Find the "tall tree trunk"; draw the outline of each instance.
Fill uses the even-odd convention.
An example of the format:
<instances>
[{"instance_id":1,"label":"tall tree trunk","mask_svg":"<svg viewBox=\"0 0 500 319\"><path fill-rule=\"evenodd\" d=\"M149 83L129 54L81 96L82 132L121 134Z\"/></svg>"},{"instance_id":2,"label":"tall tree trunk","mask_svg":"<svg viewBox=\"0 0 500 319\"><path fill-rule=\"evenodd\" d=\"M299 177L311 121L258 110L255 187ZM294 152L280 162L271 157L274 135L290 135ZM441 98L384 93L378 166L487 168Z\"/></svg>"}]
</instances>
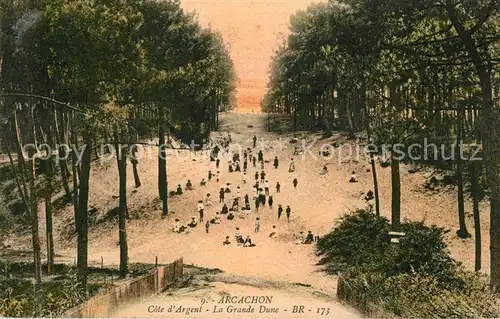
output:
<instances>
[{"instance_id":1,"label":"tall tree trunk","mask_svg":"<svg viewBox=\"0 0 500 319\"><path fill-rule=\"evenodd\" d=\"M121 149L120 145L116 143L116 151L117 161L119 176L119 235L120 257L120 278L125 278L128 272L128 253L127 236L126 229L127 207L126 172L126 149Z\"/></svg>"},{"instance_id":2,"label":"tall tree trunk","mask_svg":"<svg viewBox=\"0 0 500 319\"><path fill-rule=\"evenodd\" d=\"M80 181L78 196L78 204L76 225L77 237L77 273L81 291L87 292L88 251L88 201L89 197L90 175L91 162L93 142L88 133L84 132L84 149L82 155Z\"/></svg>"},{"instance_id":3,"label":"tall tree trunk","mask_svg":"<svg viewBox=\"0 0 500 319\"><path fill-rule=\"evenodd\" d=\"M168 202L167 179L166 154L165 136L164 119L160 117L159 132L159 156L158 154L159 159L158 164L159 164L158 171L159 175L158 176L159 196L162 201L162 218L166 217L168 213Z\"/></svg>"},{"instance_id":4,"label":"tall tree trunk","mask_svg":"<svg viewBox=\"0 0 500 319\"><path fill-rule=\"evenodd\" d=\"M473 160L470 165L471 177L472 198L473 202L473 214L474 218L475 238L475 271L479 271L481 269L482 257L481 228L480 217L479 204L481 193L481 191L478 177L481 171L480 167L480 163L475 163L478 162Z\"/></svg>"},{"instance_id":5,"label":"tall tree trunk","mask_svg":"<svg viewBox=\"0 0 500 319\"><path fill-rule=\"evenodd\" d=\"M467 229L465 217L464 196L463 166L463 161L461 157L461 146L463 134L463 117L462 106L459 106L459 109L457 113L457 121L456 144L456 149L455 153L456 161L456 175L458 187L457 198L458 209L459 225L459 229L457 232L458 237L462 238L466 238L471 237Z\"/></svg>"},{"instance_id":6,"label":"tall tree trunk","mask_svg":"<svg viewBox=\"0 0 500 319\"><path fill-rule=\"evenodd\" d=\"M392 196L391 215L392 231L400 231L400 195L401 197L400 190L400 173L399 160L395 158L393 151L391 158L391 178Z\"/></svg>"},{"instance_id":7,"label":"tall tree trunk","mask_svg":"<svg viewBox=\"0 0 500 319\"><path fill-rule=\"evenodd\" d=\"M53 275L54 258L55 252L54 247L53 234L52 201L52 190L46 190L45 199L46 228L46 233L47 255L47 275ZM52 185L47 187L52 188Z\"/></svg>"},{"instance_id":8,"label":"tall tree trunk","mask_svg":"<svg viewBox=\"0 0 500 319\"><path fill-rule=\"evenodd\" d=\"M482 107L480 129L483 140L484 162L487 175L487 180L490 191L490 285L492 290L496 293L500 292L500 188L499 162L500 152L497 123L497 113L494 108L493 96L491 78L491 73L488 69L486 63L481 56L470 31L466 30L465 27L459 19L456 14L455 8L452 3L447 2L447 13L449 18L462 41L474 66L480 81L482 101Z\"/></svg>"}]
</instances>

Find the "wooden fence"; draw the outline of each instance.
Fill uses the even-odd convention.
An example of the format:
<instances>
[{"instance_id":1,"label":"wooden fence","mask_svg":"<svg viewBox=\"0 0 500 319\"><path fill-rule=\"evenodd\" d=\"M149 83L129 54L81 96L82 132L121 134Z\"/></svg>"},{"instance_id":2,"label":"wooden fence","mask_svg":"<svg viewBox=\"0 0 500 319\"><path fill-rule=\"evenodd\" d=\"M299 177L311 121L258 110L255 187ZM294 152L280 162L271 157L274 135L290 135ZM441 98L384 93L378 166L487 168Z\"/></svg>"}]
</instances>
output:
<instances>
[{"instance_id":1,"label":"wooden fence","mask_svg":"<svg viewBox=\"0 0 500 319\"><path fill-rule=\"evenodd\" d=\"M67 318L100 318L111 317L118 309L122 304L134 302L142 301L154 295L162 292L166 287L177 279L183 275L183 259L181 258L170 264L163 266L159 266L153 269L150 273L123 284L109 292L95 296L78 306L67 311L62 317Z\"/></svg>"}]
</instances>

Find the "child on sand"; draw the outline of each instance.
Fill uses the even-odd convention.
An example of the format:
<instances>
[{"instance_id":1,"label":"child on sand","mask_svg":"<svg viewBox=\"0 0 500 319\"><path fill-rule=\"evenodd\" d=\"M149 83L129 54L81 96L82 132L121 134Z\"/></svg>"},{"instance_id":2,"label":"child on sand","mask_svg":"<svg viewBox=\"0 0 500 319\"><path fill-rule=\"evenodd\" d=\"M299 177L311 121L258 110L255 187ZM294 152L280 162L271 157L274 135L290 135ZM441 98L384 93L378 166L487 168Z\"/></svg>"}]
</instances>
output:
<instances>
[{"instance_id":1,"label":"child on sand","mask_svg":"<svg viewBox=\"0 0 500 319\"><path fill-rule=\"evenodd\" d=\"M264 183L265 182L265 178L266 174L263 170L260 175L261 179L261 183Z\"/></svg>"},{"instance_id":2,"label":"child on sand","mask_svg":"<svg viewBox=\"0 0 500 319\"><path fill-rule=\"evenodd\" d=\"M182 188L180 184L178 184L177 191L176 190L176 195L182 195L183 193Z\"/></svg>"},{"instance_id":3,"label":"child on sand","mask_svg":"<svg viewBox=\"0 0 500 319\"><path fill-rule=\"evenodd\" d=\"M208 181L210 182L212 178L212 174L213 175L211 171L209 169L208 176Z\"/></svg>"},{"instance_id":4,"label":"child on sand","mask_svg":"<svg viewBox=\"0 0 500 319\"><path fill-rule=\"evenodd\" d=\"M236 192L236 196L239 200L241 196L241 194L240 185L239 187L238 185Z\"/></svg>"},{"instance_id":5,"label":"child on sand","mask_svg":"<svg viewBox=\"0 0 500 319\"><path fill-rule=\"evenodd\" d=\"M280 203L278 206L278 218L279 220L283 211L282 205Z\"/></svg>"},{"instance_id":6,"label":"child on sand","mask_svg":"<svg viewBox=\"0 0 500 319\"><path fill-rule=\"evenodd\" d=\"M287 205L286 214L287 220L289 223L290 219L291 209L289 205Z\"/></svg>"},{"instance_id":7,"label":"child on sand","mask_svg":"<svg viewBox=\"0 0 500 319\"><path fill-rule=\"evenodd\" d=\"M254 229L256 233L260 231L260 219L261 218L257 217L255 223L255 229Z\"/></svg>"},{"instance_id":8,"label":"child on sand","mask_svg":"<svg viewBox=\"0 0 500 319\"><path fill-rule=\"evenodd\" d=\"M206 196L206 201L205 199L206 206L211 206L212 202L211 201L211 197L210 193L207 193Z\"/></svg>"},{"instance_id":9,"label":"child on sand","mask_svg":"<svg viewBox=\"0 0 500 319\"><path fill-rule=\"evenodd\" d=\"M227 245L231 244L230 239L229 241L229 236L226 236L225 240L223 241L223 245Z\"/></svg>"},{"instance_id":10,"label":"child on sand","mask_svg":"<svg viewBox=\"0 0 500 319\"><path fill-rule=\"evenodd\" d=\"M245 184L246 184L247 176L245 171L242 175L242 183Z\"/></svg>"},{"instance_id":11,"label":"child on sand","mask_svg":"<svg viewBox=\"0 0 500 319\"><path fill-rule=\"evenodd\" d=\"M210 223L208 220L205 225L206 233L209 233Z\"/></svg>"},{"instance_id":12,"label":"child on sand","mask_svg":"<svg viewBox=\"0 0 500 319\"><path fill-rule=\"evenodd\" d=\"M296 189L298 182L297 178L294 178L293 181L294 188Z\"/></svg>"},{"instance_id":13,"label":"child on sand","mask_svg":"<svg viewBox=\"0 0 500 319\"><path fill-rule=\"evenodd\" d=\"M193 190L191 180L190 182L189 178L186 184L186 190Z\"/></svg>"},{"instance_id":14,"label":"child on sand","mask_svg":"<svg viewBox=\"0 0 500 319\"><path fill-rule=\"evenodd\" d=\"M280 193L280 186L281 186L279 182L277 182L276 185L276 193Z\"/></svg>"}]
</instances>

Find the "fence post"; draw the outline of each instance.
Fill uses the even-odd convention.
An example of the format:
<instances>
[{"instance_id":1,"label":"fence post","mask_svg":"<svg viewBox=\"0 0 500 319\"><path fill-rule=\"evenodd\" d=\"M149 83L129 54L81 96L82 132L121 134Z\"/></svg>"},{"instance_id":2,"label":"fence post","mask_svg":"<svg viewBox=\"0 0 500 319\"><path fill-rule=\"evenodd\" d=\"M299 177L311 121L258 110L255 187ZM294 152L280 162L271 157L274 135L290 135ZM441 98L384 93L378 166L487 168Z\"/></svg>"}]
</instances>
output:
<instances>
[{"instance_id":1,"label":"fence post","mask_svg":"<svg viewBox=\"0 0 500 319\"><path fill-rule=\"evenodd\" d=\"M155 259L155 268L158 268L158 256L156 256Z\"/></svg>"},{"instance_id":2,"label":"fence post","mask_svg":"<svg viewBox=\"0 0 500 319\"><path fill-rule=\"evenodd\" d=\"M103 269L103 256L101 256L101 269Z\"/></svg>"}]
</instances>

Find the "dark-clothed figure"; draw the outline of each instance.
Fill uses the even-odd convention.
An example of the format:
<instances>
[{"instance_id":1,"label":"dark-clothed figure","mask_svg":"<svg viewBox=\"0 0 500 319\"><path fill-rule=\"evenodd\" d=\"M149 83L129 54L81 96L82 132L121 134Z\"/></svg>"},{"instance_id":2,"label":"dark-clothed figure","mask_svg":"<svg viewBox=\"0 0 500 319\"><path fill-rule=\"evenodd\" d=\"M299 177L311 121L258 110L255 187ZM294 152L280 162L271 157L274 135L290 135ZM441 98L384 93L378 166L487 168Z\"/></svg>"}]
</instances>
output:
<instances>
[{"instance_id":1,"label":"dark-clothed figure","mask_svg":"<svg viewBox=\"0 0 500 319\"><path fill-rule=\"evenodd\" d=\"M283 211L282 205L280 203L278 206L278 218L279 220Z\"/></svg>"},{"instance_id":2,"label":"dark-clothed figure","mask_svg":"<svg viewBox=\"0 0 500 319\"><path fill-rule=\"evenodd\" d=\"M279 165L279 161L277 155L274 160L274 164L273 164L275 168L276 169L277 169Z\"/></svg>"},{"instance_id":3,"label":"dark-clothed figure","mask_svg":"<svg viewBox=\"0 0 500 319\"><path fill-rule=\"evenodd\" d=\"M291 212L291 210L290 206L287 206L286 213L287 220L289 221Z\"/></svg>"},{"instance_id":4,"label":"dark-clothed figure","mask_svg":"<svg viewBox=\"0 0 500 319\"><path fill-rule=\"evenodd\" d=\"M305 239L303 243L306 244L310 244L314 242L314 237L311 231L308 231L308 234Z\"/></svg>"},{"instance_id":5,"label":"dark-clothed figure","mask_svg":"<svg viewBox=\"0 0 500 319\"><path fill-rule=\"evenodd\" d=\"M271 208L272 210L273 200L273 196L269 196L268 202L269 208Z\"/></svg>"},{"instance_id":6,"label":"dark-clothed figure","mask_svg":"<svg viewBox=\"0 0 500 319\"><path fill-rule=\"evenodd\" d=\"M294 178L293 183L295 189L296 189L298 182L297 178Z\"/></svg>"},{"instance_id":7,"label":"dark-clothed figure","mask_svg":"<svg viewBox=\"0 0 500 319\"><path fill-rule=\"evenodd\" d=\"M223 188L221 188L219 192L219 201L220 203L224 203L225 192Z\"/></svg>"},{"instance_id":8,"label":"dark-clothed figure","mask_svg":"<svg viewBox=\"0 0 500 319\"><path fill-rule=\"evenodd\" d=\"M253 148L257 147L256 146L257 137L254 135L253 138Z\"/></svg>"}]
</instances>

